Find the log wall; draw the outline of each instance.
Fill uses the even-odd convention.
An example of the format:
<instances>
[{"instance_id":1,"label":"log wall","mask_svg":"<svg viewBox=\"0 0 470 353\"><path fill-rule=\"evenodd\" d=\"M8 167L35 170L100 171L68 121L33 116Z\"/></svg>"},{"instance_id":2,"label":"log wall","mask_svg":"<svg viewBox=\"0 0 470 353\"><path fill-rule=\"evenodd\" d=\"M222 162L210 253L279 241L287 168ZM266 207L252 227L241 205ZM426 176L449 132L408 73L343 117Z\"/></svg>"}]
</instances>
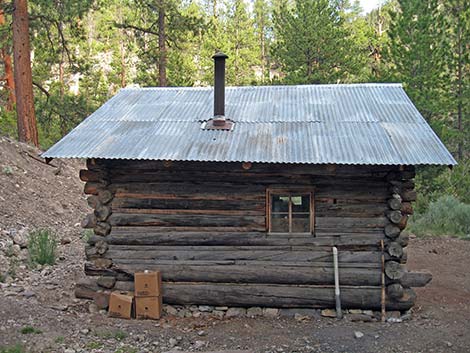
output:
<instances>
[{"instance_id":1,"label":"log wall","mask_svg":"<svg viewBox=\"0 0 470 353\"><path fill-rule=\"evenodd\" d=\"M402 233L416 195L413 189L414 168L393 166L323 166L254 164L246 171L240 163L207 163L110 160L87 160L87 170L80 171L80 177L84 182L89 205L95 210L81 223L84 227L93 228L95 235L89 241L85 271L88 276L112 276L120 283L130 282L135 271L158 269L162 271L164 283L164 301L174 304L248 305L288 307L334 307L332 246L338 247L343 306L353 308L379 308L382 274L386 273L387 306L392 309L407 309L413 305L415 296L410 287L425 285L431 278L429 274L407 272L405 268L407 237ZM275 188L312 190L314 196L315 234L267 234L267 190ZM382 269L382 254L386 262ZM385 244L382 252L381 241Z\"/></svg>"}]
</instances>

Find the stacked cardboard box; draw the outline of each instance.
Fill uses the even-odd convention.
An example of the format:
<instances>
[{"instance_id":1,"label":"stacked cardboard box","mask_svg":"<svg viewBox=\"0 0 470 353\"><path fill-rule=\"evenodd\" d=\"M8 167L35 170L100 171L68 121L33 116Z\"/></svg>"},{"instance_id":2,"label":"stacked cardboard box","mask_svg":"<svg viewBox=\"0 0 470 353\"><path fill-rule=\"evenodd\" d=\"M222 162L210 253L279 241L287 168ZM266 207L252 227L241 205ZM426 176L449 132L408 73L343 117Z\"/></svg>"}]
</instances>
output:
<instances>
[{"instance_id":1,"label":"stacked cardboard box","mask_svg":"<svg viewBox=\"0 0 470 353\"><path fill-rule=\"evenodd\" d=\"M120 291L111 293L109 300L109 316L115 317L129 319L133 317L134 308L133 307L133 300L134 296L132 292L118 292Z\"/></svg>"},{"instance_id":2,"label":"stacked cardboard box","mask_svg":"<svg viewBox=\"0 0 470 353\"><path fill-rule=\"evenodd\" d=\"M162 284L161 273L158 271L152 272L147 271L134 274L135 302L135 311L137 319L158 319L161 317L162 307Z\"/></svg>"}]
</instances>

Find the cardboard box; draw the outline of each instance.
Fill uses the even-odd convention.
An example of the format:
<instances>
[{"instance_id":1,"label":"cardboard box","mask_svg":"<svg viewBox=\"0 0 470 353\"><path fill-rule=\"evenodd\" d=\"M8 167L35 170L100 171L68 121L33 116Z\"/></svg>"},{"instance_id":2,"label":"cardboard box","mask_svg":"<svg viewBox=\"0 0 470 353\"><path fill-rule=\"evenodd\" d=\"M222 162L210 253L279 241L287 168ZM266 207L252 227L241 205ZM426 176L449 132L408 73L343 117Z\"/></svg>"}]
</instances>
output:
<instances>
[{"instance_id":1,"label":"cardboard box","mask_svg":"<svg viewBox=\"0 0 470 353\"><path fill-rule=\"evenodd\" d=\"M162 284L161 273L158 271L151 272L145 271L146 272L135 273L134 277L135 297L157 297L162 295Z\"/></svg>"},{"instance_id":2,"label":"cardboard box","mask_svg":"<svg viewBox=\"0 0 470 353\"><path fill-rule=\"evenodd\" d=\"M162 296L156 297L135 297L136 309L136 319L160 319L162 312Z\"/></svg>"},{"instance_id":3,"label":"cardboard box","mask_svg":"<svg viewBox=\"0 0 470 353\"><path fill-rule=\"evenodd\" d=\"M128 319L132 318L133 308L133 301L134 297L132 292L114 292L110 294L109 307L109 316Z\"/></svg>"}]
</instances>

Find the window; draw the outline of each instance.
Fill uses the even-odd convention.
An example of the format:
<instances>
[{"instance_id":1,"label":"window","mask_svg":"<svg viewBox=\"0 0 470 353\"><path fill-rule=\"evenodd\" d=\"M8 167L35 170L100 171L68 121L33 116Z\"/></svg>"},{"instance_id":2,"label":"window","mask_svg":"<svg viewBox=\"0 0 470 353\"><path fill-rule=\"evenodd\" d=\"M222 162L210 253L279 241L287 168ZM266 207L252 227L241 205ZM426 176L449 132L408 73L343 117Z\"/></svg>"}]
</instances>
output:
<instances>
[{"instance_id":1,"label":"window","mask_svg":"<svg viewBox=\"0 0 470 353\"><path fill-rule=\"evenodd\" d=\"M268 190L268 218L268 231L271 233L313 233L314 228L313 207L313 193L310 191L295 191L273 190Z\"/></svg>"}]
</instances>

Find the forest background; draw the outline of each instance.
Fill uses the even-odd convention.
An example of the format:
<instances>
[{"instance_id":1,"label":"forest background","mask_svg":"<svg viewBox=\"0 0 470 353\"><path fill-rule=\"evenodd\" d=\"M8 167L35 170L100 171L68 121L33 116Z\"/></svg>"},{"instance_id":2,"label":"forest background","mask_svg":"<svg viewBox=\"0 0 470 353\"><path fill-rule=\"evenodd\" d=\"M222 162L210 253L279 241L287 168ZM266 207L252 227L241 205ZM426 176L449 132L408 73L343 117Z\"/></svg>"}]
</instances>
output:
<instances>
[{"instance_id":1,"label":"forest background","mask_svg":"<svg viewBox=\"0 0 470 353\"><path fill-rule=\"evenodd\" d=\"M419 196L411 229L418 234L453 234L470 238L470 0L383 0L381 7L364 14L358 1L338 0L28 0L0 0L0 135L18 137L17 118L18 99L15 95L13 30L15 10L18 6L27 5L29 24L27 30L31 48L32 86L34 94L34 107L40 147L47 148L57 141L123 87L134 85L143 86L207 86L212 84L212 56L218 49L228 54L227 79L229 85L309 84L373 82L400 82L421 113L460 163L451 170L446 167L419 166L416 180Z\"/></svg>"}]
</instances>

